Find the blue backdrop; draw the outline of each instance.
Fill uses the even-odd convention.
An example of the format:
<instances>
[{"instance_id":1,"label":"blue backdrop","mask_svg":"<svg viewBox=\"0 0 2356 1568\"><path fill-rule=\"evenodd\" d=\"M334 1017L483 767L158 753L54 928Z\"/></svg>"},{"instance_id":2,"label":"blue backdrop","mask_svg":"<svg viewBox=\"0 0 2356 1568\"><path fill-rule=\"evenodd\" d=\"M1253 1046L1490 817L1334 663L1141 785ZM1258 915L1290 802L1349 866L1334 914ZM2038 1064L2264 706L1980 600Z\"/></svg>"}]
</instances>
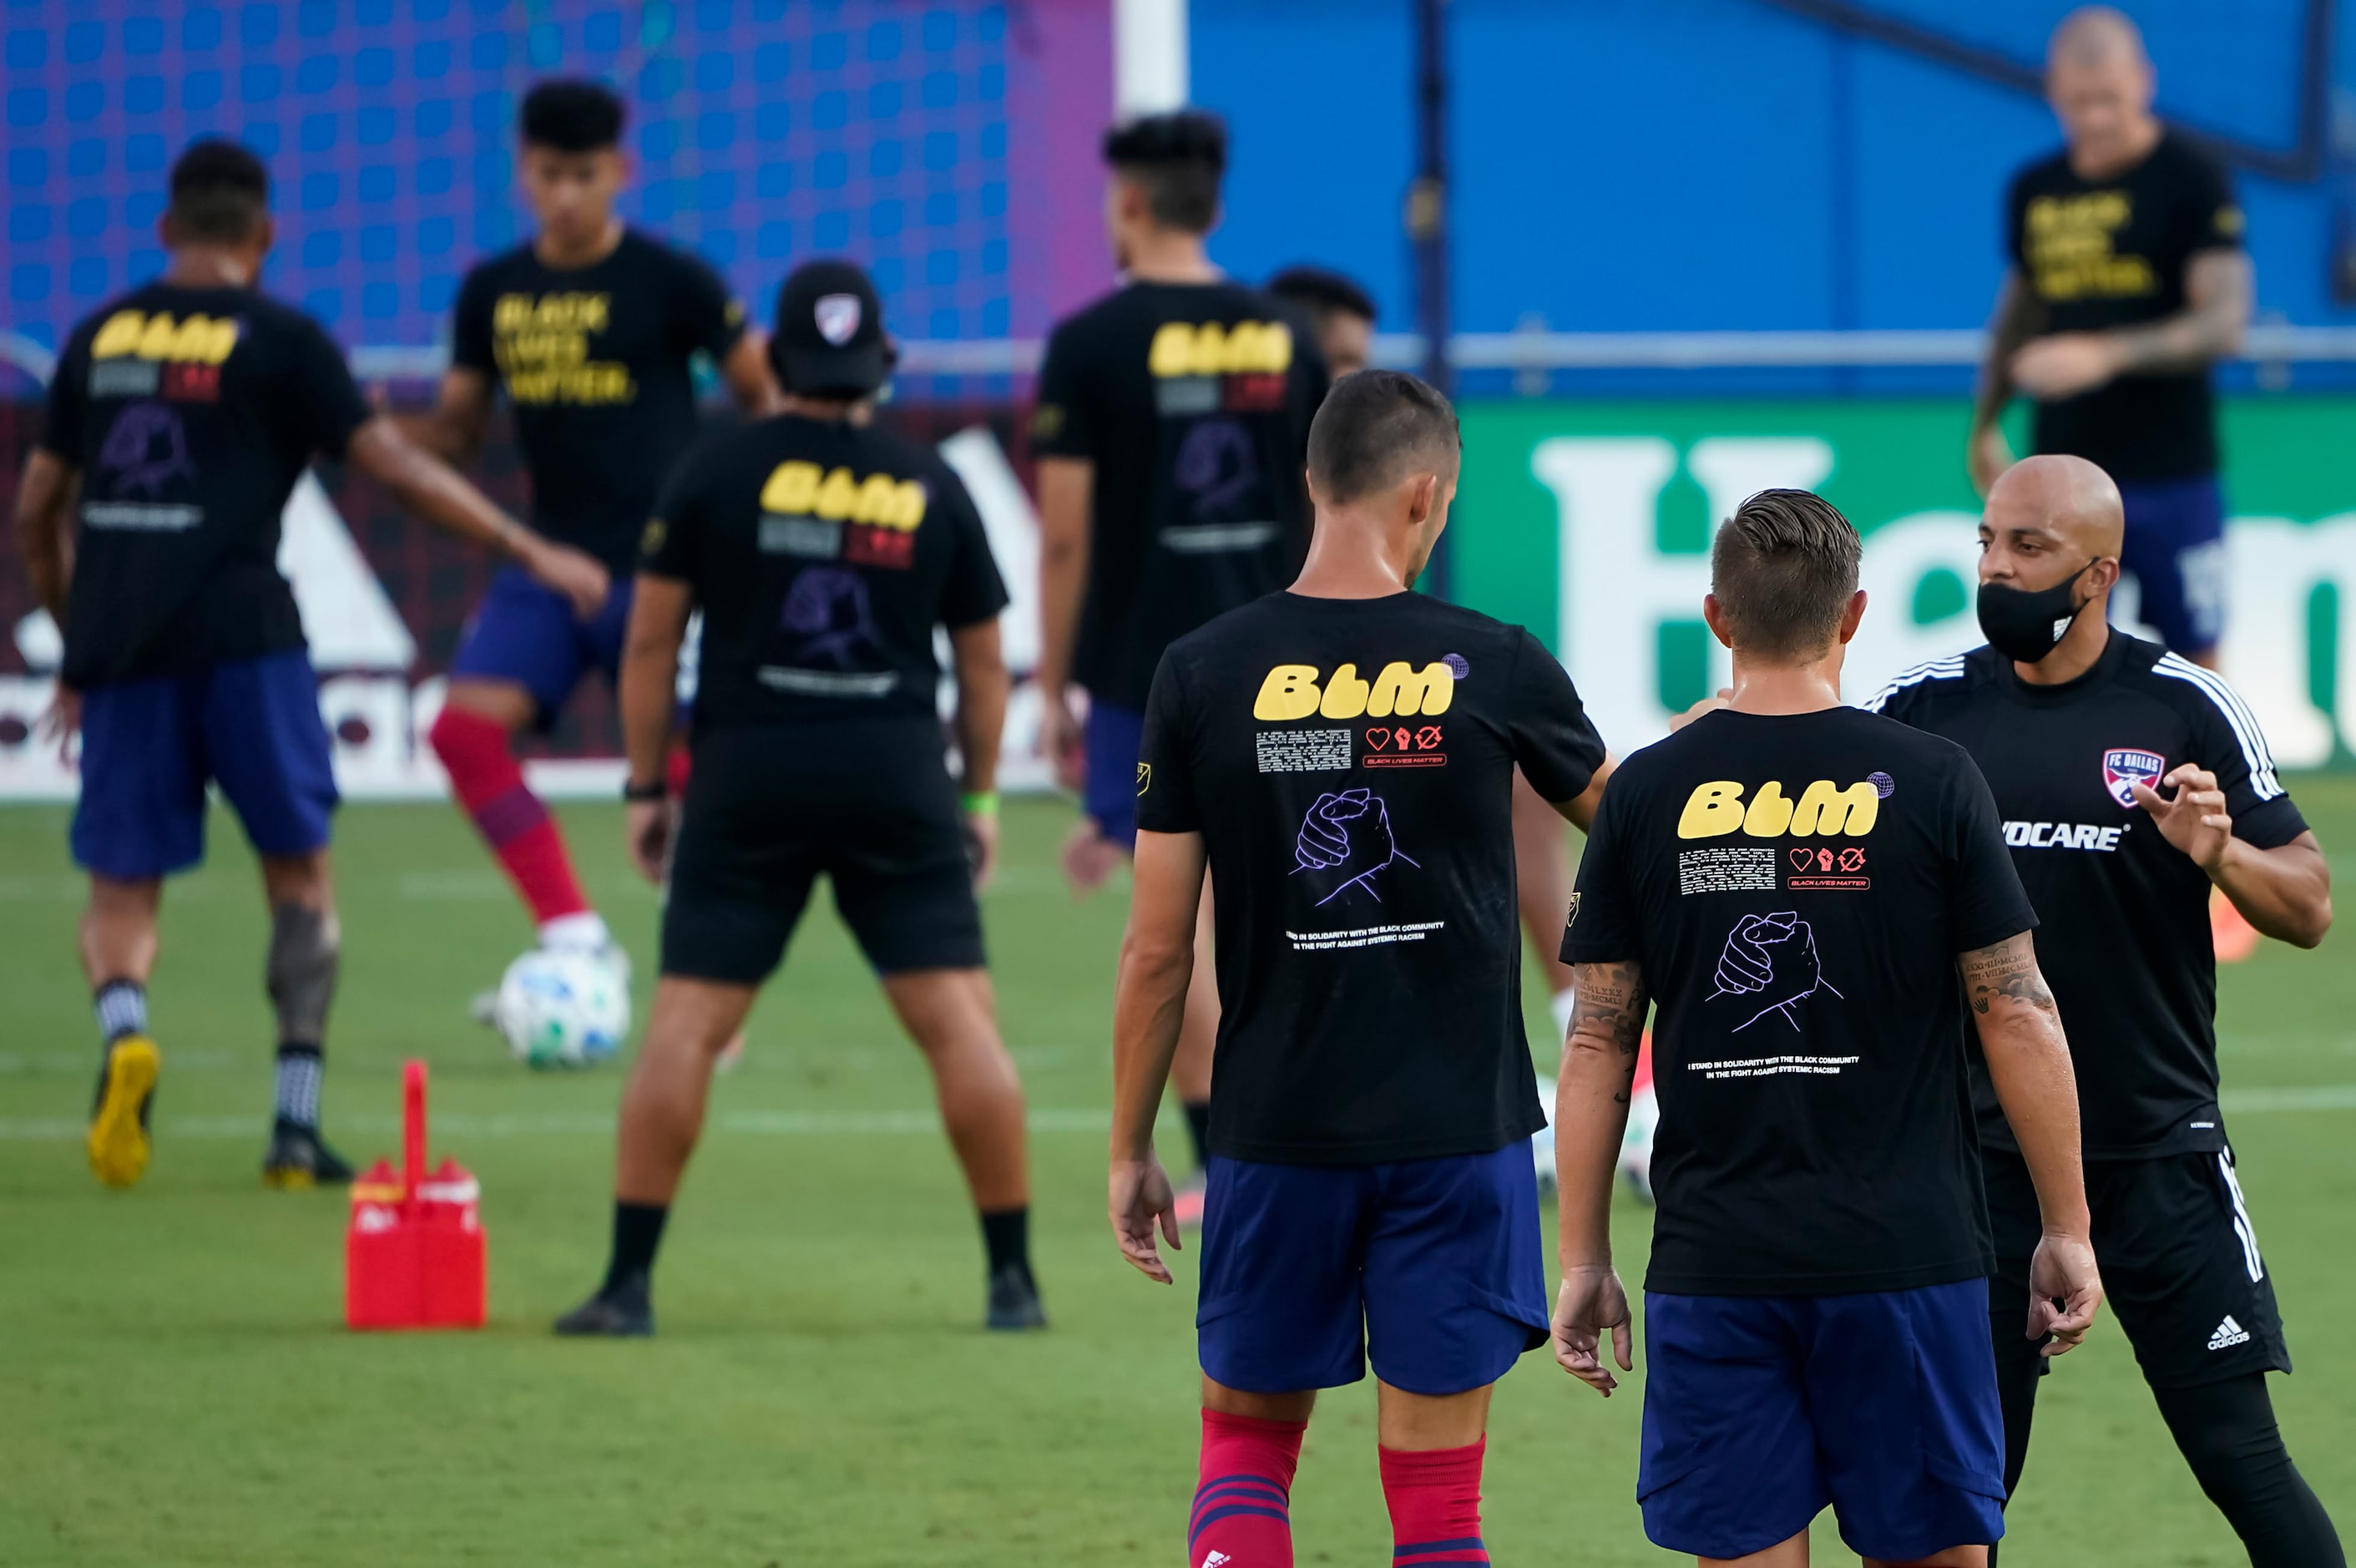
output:
<instances>
[{"instance_id":1,"label":"blue backdrop","mask_svg":"<svg viewBox=\"0 0 2356 1568\"><path fill-rule=\"evenodd\" d=\"M1857 40L1757 0L1451 0L1455 318L1460 329L1508 330L1532 317L1557 331L1969 327L1985 318L2002 264L1998 202L2010 171L2059 144L2043 102L1890 47ZM1410 0L1191 0L1194 95L1228 116L1237 144L1227 221L1214 247L1226 265L1251 275L1299 258L1332 262L1367 279L1393 330L1413 327L1400 200L1411 171ZM2297 144L2300 0L2175 0L2126 6L2144 26L2159 71L2162 111L2214 134L2286 153ZM2261 311L2303 325L2356 321L2329 298L2327 263L2334 199L2349 192L2346 166L2309 184L2236 175L2248 209ZM2033 65L2065 4L2056 0L1877 0L1875 10ZM2356 21L2342 5L2332 70L2343 101L2356 79Z\"/></svg>"}]
</instances>

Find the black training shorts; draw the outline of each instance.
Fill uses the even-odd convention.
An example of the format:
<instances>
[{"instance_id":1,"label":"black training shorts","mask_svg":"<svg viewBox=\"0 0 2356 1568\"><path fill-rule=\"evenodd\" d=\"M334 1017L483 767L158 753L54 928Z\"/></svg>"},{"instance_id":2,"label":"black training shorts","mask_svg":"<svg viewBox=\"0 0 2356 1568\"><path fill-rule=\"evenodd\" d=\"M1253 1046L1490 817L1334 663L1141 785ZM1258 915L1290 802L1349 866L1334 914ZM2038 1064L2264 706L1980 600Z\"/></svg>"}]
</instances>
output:
<instances>
[{"instance_id":1,"label":"black training shorts","mask_svg":"<svg viewBox=\"0 0 2356 1568\"><path fill-rule=\"evenodd\" d=\"M2186 1388L2266 1370L2291 1369L2274 1290L2227 1150L2133 1160L2089 1161L2084 1167L2094 1247L2105 1292L2105 1309L2125 1331L2148 1383L2155 1388ZM2017 1153L1983 1148L1987 1199L1998 1267L1989 1284L1991 1327L2000 1373L2025 1371L2038 1347L2025 1337L2029 1261L2041 1233L2038 1204L2026 1165Z\"/></svg>"},{"instance_id":2,"label":"black training shorts","mask_svg":"<svg viewBox=\"0 0 2356 1568\"><path fill-rule=\"evenodd\" d=\"M946 773L940 726L928 717L897 717L806 725L731 726L698 737L662 927L662 974L756 985L776 968L819 874L830 876L838 910L879 973L984 965L981 929L953 785Z\"/></svg>"}]
</instances>

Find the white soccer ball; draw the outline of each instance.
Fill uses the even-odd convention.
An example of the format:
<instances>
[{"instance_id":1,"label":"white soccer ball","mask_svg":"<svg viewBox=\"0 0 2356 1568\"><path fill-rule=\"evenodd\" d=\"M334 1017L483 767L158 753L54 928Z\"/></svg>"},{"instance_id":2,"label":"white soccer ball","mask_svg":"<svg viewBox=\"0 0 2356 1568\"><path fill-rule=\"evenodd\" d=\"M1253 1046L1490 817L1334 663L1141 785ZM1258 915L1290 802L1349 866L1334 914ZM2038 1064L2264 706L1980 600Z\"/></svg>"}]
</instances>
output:
<instances>
[{"instance_id":1,"label":"white soccer ball","mask_svg":"<svg viewBox=\"0 0 2356 1568\"><path fill-rule=\"evenodd\" d=\"M536 1069L577 1068L610 1058L618 1051L629 1027L630 1003L626 968L605 953L587 950L535 948L519 957L506 969L498 992L493 1021L515 1057Z\"/></svg>"}]
</instances>

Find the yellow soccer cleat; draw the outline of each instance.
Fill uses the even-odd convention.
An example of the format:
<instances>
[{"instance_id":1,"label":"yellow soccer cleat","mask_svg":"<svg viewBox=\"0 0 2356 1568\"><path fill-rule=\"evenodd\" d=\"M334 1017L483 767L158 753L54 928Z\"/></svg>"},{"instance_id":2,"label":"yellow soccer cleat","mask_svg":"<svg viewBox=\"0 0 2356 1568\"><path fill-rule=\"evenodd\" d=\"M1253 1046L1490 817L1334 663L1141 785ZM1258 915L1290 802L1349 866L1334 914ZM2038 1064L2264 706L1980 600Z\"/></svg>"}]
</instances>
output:
<instances>
[{"instance_id":1,"label":"yellow soccer cleat","mask_svg":"<svg viewBox=\"0 0 2356 1568\"><path fill-rule=\"evenodd\" d=\"M152 1153L147 1116L160 1070L160 1051L151 1038L135 1033L119 1037L109 1049L87 1137L87 1151L93 1174L106 1187L126 1189L139 1182Z\"/></svg>"}]
</instances>

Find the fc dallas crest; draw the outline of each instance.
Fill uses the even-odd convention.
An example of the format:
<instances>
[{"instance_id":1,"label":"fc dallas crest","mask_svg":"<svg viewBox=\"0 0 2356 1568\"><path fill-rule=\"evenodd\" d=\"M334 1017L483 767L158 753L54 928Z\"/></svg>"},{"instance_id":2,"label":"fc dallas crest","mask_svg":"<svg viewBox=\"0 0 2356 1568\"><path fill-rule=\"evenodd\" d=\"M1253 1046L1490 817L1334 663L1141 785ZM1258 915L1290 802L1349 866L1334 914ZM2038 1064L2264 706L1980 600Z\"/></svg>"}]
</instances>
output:
<instances>
[{"instance_id":1,"label":"fc dallas crest","mask_svg":"<svg viewBox=\"0 0 2356 1568\"><path fill-rule=\"evenodd\" d=\"M839 293L822 295L815 302L814 319L820 335L830 344L840 348L846 345L859 330L862 316L862 303L857 295Z\"/></svg>"},{"instance_id":2,"label":"fc dallas crest","mask_svg":"<svg viewBox=\"0 0 2356 1568\"><path fill-rule=\"evenodd\" d=\"M2133 748L2114 748L2104 751L2103 757L2103 775L2106 789L2121 807L2132 809L2137 804L2133 792L2133 786L2138 783L2155 789L2166 768L2165 759L2158 754Z\"/></svg>"}]
</instances>

